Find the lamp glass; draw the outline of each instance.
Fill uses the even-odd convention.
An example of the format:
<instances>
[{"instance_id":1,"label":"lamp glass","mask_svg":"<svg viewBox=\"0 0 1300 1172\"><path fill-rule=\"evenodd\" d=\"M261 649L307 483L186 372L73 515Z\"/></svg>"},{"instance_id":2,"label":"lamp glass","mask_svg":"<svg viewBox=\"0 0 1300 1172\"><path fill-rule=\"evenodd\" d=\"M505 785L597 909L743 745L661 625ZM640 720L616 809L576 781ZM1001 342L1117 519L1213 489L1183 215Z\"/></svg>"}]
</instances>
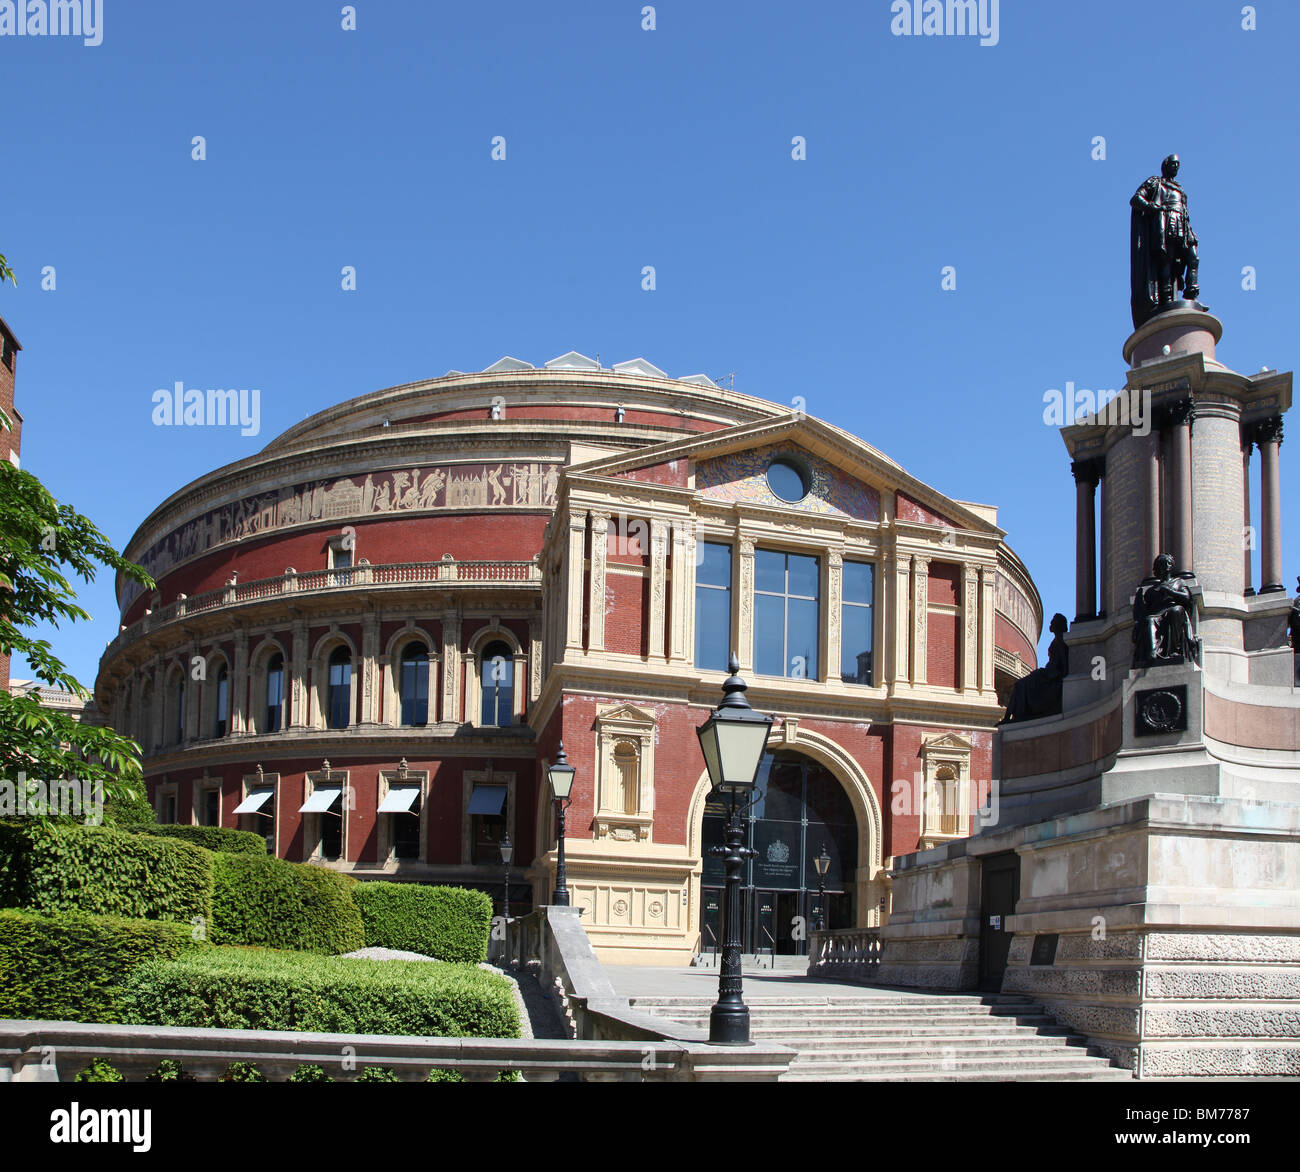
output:
<instances>
[{"instance_id":1,"label":"lamp glass","mask_svg":"<svg viewBox=\"0 0 1300 1172\"><path fill-rule=\"evenodd\" d=\"M565 800L569 798L576 770L569 765L552 764L548 770L548 777L554 800Z\"/></svg>"}]
</instances>

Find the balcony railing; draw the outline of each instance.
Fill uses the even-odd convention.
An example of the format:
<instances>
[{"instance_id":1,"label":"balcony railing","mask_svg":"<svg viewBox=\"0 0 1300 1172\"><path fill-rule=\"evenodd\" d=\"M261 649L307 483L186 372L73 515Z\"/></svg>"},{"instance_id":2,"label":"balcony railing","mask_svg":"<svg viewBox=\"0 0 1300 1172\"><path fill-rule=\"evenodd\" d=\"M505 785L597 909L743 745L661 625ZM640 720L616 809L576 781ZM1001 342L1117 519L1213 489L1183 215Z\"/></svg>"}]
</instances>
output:
<instances>
[{"instance_id":1,"label":"balcony railing","mask_svg":"<svg viewBox=\"0 0 1300 1172\"><path fill-rule=\"evenodd\" d=\"M106 657L142 635L179 620L230 606L276 598L359 588L399 588L417 585L450 585L471 583L476 586L541 584L541 572L536 561L458 561L446 558L440 561L373 565L363 562L351 567L298 572L292 569L279 576L232 584L191 597L180 595L176 601L156 609L122 630L106 649Z\"/></svg>"},{"instance_id":2,"label":"balcony railing","mask_svg":"<svg viewBox=\"0 0 1300 1172\"><path fill-rule=\"evenodd\" d=\"M836 979L866 981L875 980L881 960L881 939L878 928L866 929L818 930L811 934L808 974Z\"/></svg>"}]
</instances>

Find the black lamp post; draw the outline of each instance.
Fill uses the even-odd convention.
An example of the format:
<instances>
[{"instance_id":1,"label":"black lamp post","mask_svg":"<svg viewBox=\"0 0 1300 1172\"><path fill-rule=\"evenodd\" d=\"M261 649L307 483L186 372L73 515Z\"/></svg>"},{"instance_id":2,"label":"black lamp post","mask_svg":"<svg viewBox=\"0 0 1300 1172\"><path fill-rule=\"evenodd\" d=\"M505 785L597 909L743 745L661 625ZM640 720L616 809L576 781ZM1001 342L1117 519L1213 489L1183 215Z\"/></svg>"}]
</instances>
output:
<instances>
[{"instance_id":1,"label":"black lamp post","mask_svg":"<svg viewBox=\"0 0 1300 1172\"><path fill-rule=\"evenodd\" d=\"M547 771L553 798L557 805L558 833L557 867L554 891L552 895L552 905L569 906L570 902L566 881L565 858L565 811L570 801L570 796L576 769L568 764L561 740L558 747L556 759Z\"/></svg>"},{"instance_id":2,"label":"black lamp post","mask_svg":"<svg viewBox=\"0 0 1300 1172\"><path fill-rule=\"evenodd\" d=\"M514 849L507 831L499 845L501 859L505 869L505 881L503 905L504 918L508 924L510 918L509 898L510 870Z\"/></svg>"},{"instance_id":3,"label":"black lamp post","mask_svg":"<svg viewBox=\"0 0 1300 1172\"><path fill-rule=\"evenodd\" d=\"M749 1011L742 998L741 937L741 881L744 864L755 852L745 845L744 814L752 804L754 788L774 717L753 711L745 697L747 686L738 674L739 661L733 652L729 661L730 677L723 683L724 699L697 732L713 789L730 794L729 818L724 833L724 845L710 848L712 854L723 856L725 867L724 940L718 999L710 1013L710 1043L734 1045L749 1044Z\"/></svg>"},{"instance_id":4,"label":"black lamp post","mask_svg":"<svg viewBox=\"0 0 1300 1172\"><path fill-rule=\"evenodd\" d=\"M819 878L818 895L818 912L816 928L820 931L825 931L825 879L831 860L827 852L826 846L823 842L821 854L814 859L814 864Z\"/></svg>"}]
</instances>

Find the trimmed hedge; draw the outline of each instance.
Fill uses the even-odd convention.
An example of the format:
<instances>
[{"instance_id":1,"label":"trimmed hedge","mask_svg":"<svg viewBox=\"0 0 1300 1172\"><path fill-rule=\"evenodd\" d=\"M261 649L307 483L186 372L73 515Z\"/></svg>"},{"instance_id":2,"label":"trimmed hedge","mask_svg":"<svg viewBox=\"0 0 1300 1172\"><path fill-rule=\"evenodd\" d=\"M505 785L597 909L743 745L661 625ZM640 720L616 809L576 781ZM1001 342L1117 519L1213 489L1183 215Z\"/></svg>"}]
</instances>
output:
<instances>
[{"instance_id":1,"label":"trimmed hedge","mask_svg":"<svg viewBox=\"0 0 1300 1172\"><path fill-rule=\"evenodd\" d=\"M210 938L214 944L255 946L330 954L352 951L363 946L365 939L361 916L351 896L356 880L310 864L294 863L264 855L218 853L212 856L214 884Z\"/></svg>"},{"instance_id":2,"label":"trimmed hedge","mask_svg":"<svg viewBox=\"0 0 1300 1172\"><path fill-rule=\"evenodd\" d=\"M158 824L133 828L133 833L179 839L211 851L240 854L267 855L265 837L253 832L223 827L174 824Z\"/></svg>"},{"instance_id":3,"label":"trimmed hedge","mask_svg":"<svg viewBox=\"0 0 1300 1172\"><path fill-rule=\"evenodd\" d=\"M193 945L189 927L166 922L94 916L73 912L49 916L14 910L1 910L0 915L0 1018L103 1022L120 1022L119 1001L124 983L132 971L145 961L173 959Z\"/></svg>"},{"instance_id":4,"label":"trimmed hedge","mask_svg":"<svg viewBox=\"0 0 1300 1172\"><path fill-rule=\"evenodd\" d=\"M253 949L212 948L183 955L173 960L149 962L134 970L123 998L123 1011L130 1022L155 1025L457 1037L520 1037L520 1021L510 983L500 975L470 966L287 954Z\"/></svg>"},{"instance_id":5,"label":"trimmed hedge","mask_svg":"<svg viewBox=\"0 0 1300 1172\"><path fill-rule=\"evenodd\" d=\"M415 884L376 881L359 883L352 893L364 923L366 945L416 952L439 960L475 964L486 961L493 909L490 898L482 891Z\"/></svg>"},{"instance_id":6,"label":"trimmed hedge","mask_svg":"<svg viewBox=\"0 0 1300 1172\"><path fill-rule=\"evenodd\" d=\"M195 917L212 918L213 854L190 844L118 831L109 828L9 821L0 823L0 907L17 907L49 914L70 911L152 920L190 921Z\"/></svg>"}]
</instances>

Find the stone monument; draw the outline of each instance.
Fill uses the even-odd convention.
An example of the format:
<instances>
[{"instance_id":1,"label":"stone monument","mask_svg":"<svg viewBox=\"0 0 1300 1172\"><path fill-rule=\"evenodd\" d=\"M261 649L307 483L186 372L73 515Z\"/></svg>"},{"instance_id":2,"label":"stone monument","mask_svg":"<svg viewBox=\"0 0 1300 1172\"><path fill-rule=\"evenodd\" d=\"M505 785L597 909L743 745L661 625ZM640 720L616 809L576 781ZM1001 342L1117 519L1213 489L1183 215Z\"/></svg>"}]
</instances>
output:
<instances>
[{"instance_id":1,"label":"stone monument","mask_svg":"<svg viewBox=\"0 0 1300 1172\"><path fill-rule=\"evenodd\" d=\"M882 931L881 983L1024 992L1138 1077L1300 1075L1300 682L1296 647L1300 611L1281 587L1279 448L1293 390L1291 373L1239 374L1217 359L1222 324L1196 301L1196 246L1173 156L1134 198L1134 234L1147 233L1133 263L1134 330L1122 347L1128 376L1117 400L1061 429L1077 483L1076 616L1064 638L1069 657L1058 711L1003 723L995 735L993 793L973 837L894 859L890 920ZM1252 521L1252 452L1258 460L1258 526Z\"/></svg>"}]
</instances>

